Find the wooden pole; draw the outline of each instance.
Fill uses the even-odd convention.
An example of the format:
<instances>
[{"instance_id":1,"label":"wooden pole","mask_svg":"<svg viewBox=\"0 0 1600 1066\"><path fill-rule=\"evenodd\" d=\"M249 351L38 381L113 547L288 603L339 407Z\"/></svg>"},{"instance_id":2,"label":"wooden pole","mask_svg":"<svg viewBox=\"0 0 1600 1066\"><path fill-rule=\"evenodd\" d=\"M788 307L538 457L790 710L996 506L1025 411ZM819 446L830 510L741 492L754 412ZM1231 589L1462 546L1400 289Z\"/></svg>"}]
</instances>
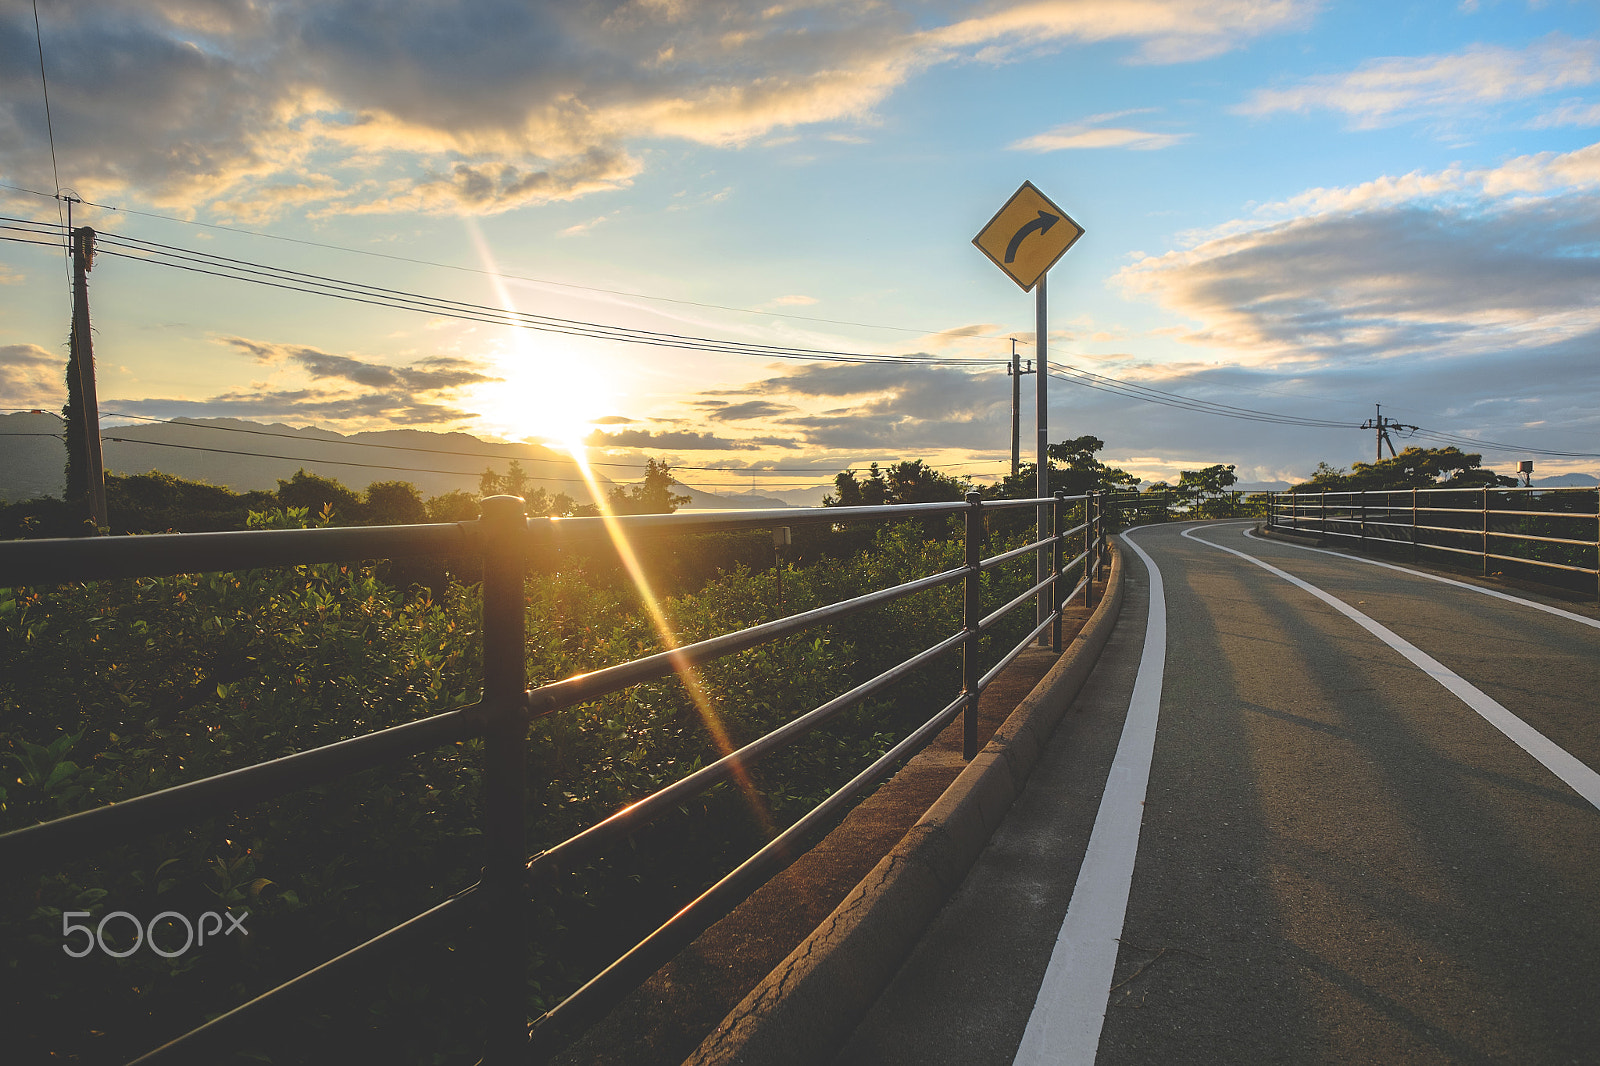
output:
<instances>
[{"instance_id":1,"label":"wooden pole","mask_svg":"<svg viewBox=\"0 0 1600 1066\"><path fill-rule=\"evenodd\" d=\"M96 532L108 526L91 327L86 277L92 267L95 233L89 226L71 230L73 270L73 321L71 335L74 365L77 371L81 406L77 426L68 426L68 434L82 434L83 454L87 469L87 501L91 519Z\"/></svg>"}]
</instances>

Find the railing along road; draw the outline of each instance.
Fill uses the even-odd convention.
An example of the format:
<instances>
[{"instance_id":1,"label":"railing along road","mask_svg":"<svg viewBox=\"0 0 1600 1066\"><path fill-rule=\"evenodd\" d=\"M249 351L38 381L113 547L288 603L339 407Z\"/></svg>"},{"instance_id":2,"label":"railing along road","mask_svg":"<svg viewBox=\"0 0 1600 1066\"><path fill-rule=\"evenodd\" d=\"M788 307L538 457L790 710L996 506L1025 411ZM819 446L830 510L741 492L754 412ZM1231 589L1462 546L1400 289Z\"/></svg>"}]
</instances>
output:
<instances>
[{"instance_id":1,"label":"railing along road","mask_svg":"<svg viewBox=\"0 0 1600 1066\"><path fill-rule=\"evenodd\" d=\"M987 685L1029 644L1046 639L1059 652L1064 607L1077 598L1089 606L1104 554L1097 496L987 501L971 492L962 503L560 519L526 518L520 497L488 497L478 521L453 524L259 531L0 543L0 588L422 555L475 555L483 560L482 699L458 709L0 835L0 864L44 871L67 856L152 834L469 738L484 738L485 847L482 877L429 909L161 1046L135 1062L207 1061L264 1020L263 1013L422 937L438 935L488 907L496 920L477 923L484 938L483 996L489 1007L484 1062L510 1062L549 1052L556 1039L596 1017L791 860L810 839L958 716L964 716L964 755L976 755L977 701ZM524 581L532 555L569 543L657 534L906 519L962 514L966 557L960 567L808 611L534 688L527 688ZM526 755L530 722L579 704L892 601L957 582L964 584L964 626L897 665L552 848L530 857L526 845ZM948 704L594 978L530 1025L526 998L528 902L554 872L595 858L645 824L936 659L958 650L962 657L962 688ZM989 558L980 556L987 513L1041 506L1053 512L1053 534ZM985 615L981 574L1038 553L1047 557L1046 579ZM978 641L1010 612L1039 597L1043 621L984 671Z\"/></svg>"},{"instance_id":2,"label":"railing along road","mask_svg":"<svg viewBox=\"0 0 1600 1066\"><path fill-rule=\"evenodd\" d=\"M1416 562L1422 552L1439 553L1439 557L1474 557L1486 577L1495 572L1496 562L1539 570L1571 574L1600 599L1600 491L1586 488L1495 487L1491 488L1445 488L1272 494L1268 527L1340 539L1365 547L1392 546L1407 550Z\"/></svg>"}]
</instances>

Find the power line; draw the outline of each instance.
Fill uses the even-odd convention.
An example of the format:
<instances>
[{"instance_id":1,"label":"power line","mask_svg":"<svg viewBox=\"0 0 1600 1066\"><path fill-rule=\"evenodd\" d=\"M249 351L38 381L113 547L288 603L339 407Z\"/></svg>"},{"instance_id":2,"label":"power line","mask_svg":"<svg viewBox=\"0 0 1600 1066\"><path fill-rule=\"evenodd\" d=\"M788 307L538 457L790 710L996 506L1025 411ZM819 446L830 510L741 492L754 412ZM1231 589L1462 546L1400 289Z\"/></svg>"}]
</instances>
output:
<instances>
[{"instance_id":1,"label":"power line","mask_svg":"<svg viewBox=\"0 0 1600 1066\"><path fill-rule=\"evenodd\" d=\"M451 270L534 284L664 303L825 324L888 330L930 336L939 336L949 331L828 318L652 295L526 276L363 249L164 215L157 213L81 200L85 204L108 211L153 218L180 224L257 237L303 246L367 256L414 265ZM971 339L1001 340L1012 339L1027 346L1034 343L1008 334L978 336ZM0 183L0 187L37 196L51 196L37 190Z\"/></svg>"},{"instance_id":2,"label":"power line","mask_svg":"<svg viewBox=\"0 0 1600 1066\"><path fill-rule=\"evenodd\" d=\"M604 323L522 312L312 274L104 232L97 234L101 253L184 270L359 303L413 311L486 324L510 326L616 342L792 360L856 363L892 363L917 365L980 366L999 365L1000 359L946 358L923 354L905 355L874 354L730 340L609 325Z\"/></svg>"},{"instance_id":3,"label":"power line","mask_svg":"<svg viewBox=\"0 0 1600 1066\"><path fill-rule=\"evenodd\" d=\"M1411 436L1419 436L1444 443L1474 447L1491 447L1509 451L1557 457L1580 458L1600 458L1600 453L1589 453L1536 448L1478 438L1474 438L1419 426Z\"/></svg>"},{"instance_id":4,"label":"power line","mask_svg":"<svg viewBox=\"0 0 1600 1066\"><path fill-rule=\"evenodd\" d=\"M1243 420L1312 428L1357 428L1356 423L1277 413L1222 404L1170 392L1077 368L1050 360L1049 368L1053 376L1090 388L1150 403L1212 415Z\"/></svg>"}]
</instances>

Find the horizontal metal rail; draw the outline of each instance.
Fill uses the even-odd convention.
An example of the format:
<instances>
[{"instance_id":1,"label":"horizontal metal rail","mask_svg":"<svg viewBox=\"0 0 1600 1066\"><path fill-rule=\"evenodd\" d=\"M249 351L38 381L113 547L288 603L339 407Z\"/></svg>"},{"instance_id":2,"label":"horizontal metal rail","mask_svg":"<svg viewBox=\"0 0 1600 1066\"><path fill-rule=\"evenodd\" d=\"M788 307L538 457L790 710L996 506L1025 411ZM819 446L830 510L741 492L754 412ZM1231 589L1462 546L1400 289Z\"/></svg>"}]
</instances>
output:
<instances>
[{"instance_id":1,"label":"horizontal metal rail","mask_svg":"<svg viewBox=\"0 0 1600 1066\"><path fill-rule=\"evenodd\" d=\"M1510 556L1493 553L1487 553L1488 558L1567 571L1592 575L1600 574L1600 569L1580 567L1540 560L1534 560L1524 557Z\"/></svg>"},{"instance_id":2,"label":"horizontal metal rail","mask_svg":"<svg viewBox=\"0 0 1600 1066\"><path fill-rule=\"evenodd\" d=\"M416 916L267 991L132 1061L129 1066L196 1060L197 1056L215 1051L219 1042L234 1034L243 1023L253 1020L264 1011L282 1009L291 995L309 993L324 986L331 978L347 975L356 965L370 965L379 954L407 946L421 934L438 935L444 927L462 921L473 913L481 884L474 884ZM200 1061L216 1061L213 1057Z\"/></svg>"},{"instance_id":3,"label":"horizontal metal rail","mask_svg":"<svg viewBox=\"0 0 1600 1066\"><path fill-rule=\"evenodd\" d=\"M1053 535L1042 540L1034 541L1019 547L988 558L981 561L979 565L979 570L989 570L1015 559L1036 554L1039 549L1053 543L1054 539Z\"/></svg>"},{"instance_id":4,"label":"horizontal metal rail","mask_svg":"<svg viewBox=\"0 0 1600 1066\"><path fill-rule=\"evenodd\" d=\"M414 555L474 554L484 550L477 522L375 527L346 527L282 530L266 530L8 541L0 543L0 587L34 587L100 579L168 576L183 573L253 570L285 566L356 561Z\"/></svg>"},{"instance_id":5,"label":"horizontal metal rail","mask_svg":"<svg viewBox=\"0 0 1600 1066\"><path fill-rule=\"evenodd\" d=\"M945 639L714 762L611 815L604 820L533 857L527 865L530 885L570 864L588 860L608 844L630 834L682 802L732 777L740 770L796 737L804 734L945 653L960 647L967 637L962 631Z\"/></svg>"},{"instance_id":6,"label":"horizontal metal rail","mask_svg":"<svg viewBox=\"0 0 1600 1066\"><path fill-rule=\"evenodd\" d=\"M677 671L824 623L963 579L967 571L962 567L769 622L551 683L529 691L525 697L529 716L536 718L648 681L661 679Z\"/></svg>"},{"instance_id":7,"label":"horizontal metal rail","mask_svg":"<svg viewBox=\"0 0 1600 1066\"><path fill-rule=\"evenodd\" d=\"M50 849L80 850L126 842L128 837L199 820L390 762L482 733L482 704L474 704L455 710L175 786L0 835L0 858L10 864L34 860Z\"/></svg>"},{"instance_id":8,"label":"horizontal metal rail","mask_svg":"<svg viewBox=\"0 0 1600 1066\"><path fill-rule=\"evenodd\" d=\"M1053 574L1038 582L1010 601L981 619L974 628L980 632L990 628L1007 614L1029 599L1033 598L1044 589L1052 587L1056 580L1056 576Z\"/></svg>"},{"instance_id":9,"label":"horizontal metal rail","mask_svg":"<svg viewBox=\"0 0 1600 1066\"><path fill-rule=\"evenodd\" d=\"M920 749L958 716L967 702L964 693L891 749L684 908L635 947L534 1022L531 1029L536 1051L547 1052L555 1038L599 1017L620 994L632 988L741 902L754 888L788 865L808 837L839 815L848 803L879 781L910 754Z\"/></svg>"},{"instance_id":10,"label":"horizontal metal rail","mask_svg":"<svg viewBox=\"0 0 1600 1066\"><path fill-rule=\"evenodd\" d=\"M1052 612L1001 658L999 662L979 678L975 686L976 692L981 693L1015 658L1032 645L1035 639L1054 624L1059 616L1059 612Z\"/></svg>"}]
</instances>

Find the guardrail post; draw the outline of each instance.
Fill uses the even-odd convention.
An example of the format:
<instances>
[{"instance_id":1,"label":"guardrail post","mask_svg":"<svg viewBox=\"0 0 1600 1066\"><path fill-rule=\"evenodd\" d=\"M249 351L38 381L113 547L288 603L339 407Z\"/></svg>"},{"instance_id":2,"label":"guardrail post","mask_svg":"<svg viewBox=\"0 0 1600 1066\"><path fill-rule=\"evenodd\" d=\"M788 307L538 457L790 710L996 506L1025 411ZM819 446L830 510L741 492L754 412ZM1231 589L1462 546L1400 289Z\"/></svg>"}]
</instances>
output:
<instances>
[{"instance_id":1,"label":"guardrail post","mask_svg":"<svg viewBox=\"0 0 1600 1066\"><path fill-rule=\"evenodd\" d=\"M1491 567L1489 555L1489 507L1488 494L1489 490L1486 485L1482 490L1481 518L1482 538L1482 551L1483 577L1490 577Z\"/></svg>"},{"instance_id":2,"label":"guardrail post","mask_svg":"<svg viewBox=\"0 0 1600 1066\"><path fill-rule=\"evenodd\" d=\"M1052 581L1051 585L1054 619L1052 627L1051 649L1058 654L1061 650L1063 602L1062 585L1062 573L1064 533L1064 490L1055 490L1055 502L1053 506L1054 520L1054 532L1052 548ZM1088 557L1084 561L1084 573L1088 572Z\"/></svg>"},{"instance_id":3,"label":"guardrail post","mask_svg":"<svg viewBox=\"0 0 1600 1066\"><path fill-rule=\"evenodd\" d=\"M1362 551L1366 550L1367 530L1367 513L1366 490L1360 490L1358 498L1358 505L1359 511L1358 515L1359 545Z\"/></svg>"},{"instance_id":4,"label":"guardrail post","mask_svg":"<svg viewBox=\"0 0 1600 1066\"><path fill-rule=\"evenodd\" d=\"M982 495L975 491L964 494L968 507L965 513L965 564L963 622L966 638L962 646L963 693L966 697L963 721L963 757L969 761L977 755L977 708L979 696L975 686L980 675L978 642L979 636L978 625L981 619L980 573L982 520Z\"/></svg>"},{"instance_id":5,"label":"guardrail post","mask_svg":"<svg viewBox=\"0 0 1600 1066\"><path fill-rule=\"evenodd\" d=\"M523 704L526 687L525 578L528 534L523 498L503 495L483 499L481 520L485 535L482 594L484 701L488 722L485 732L485 864L482 877L487 899L479 931L483 946L486 1019L485 1064L505 1064L526 1056L528 1041L526 998L528 935L528 908L522 884L526 859L525 792L527 725Z\"/></svg>"},{"instance_id":6,"label":"guardrail post","mask_svg":"<svg viewBox=\"0 0 1600 1066\"><path fill-rule=\"evenodd\" d=\"M1414 487L1411 491L1411 520L1412 562L1416 563L1419 559L1418 498L1418 490Z\"/></svg>"},{"instance_id":7,"label":"guardrail post","mask_svg":"<svg viewBox=\"0 0 1600 1066\"><path fill-rule=\"evenodd\" d=\"M1085 498L1085 549L1087 553L1084 567L1085 585L1084 604L1086 608L1092 608L1094 604L1094 584L1099 572L1100 536L1100 511L1098 494L1090 492Z\"/></svg>"}]
</instances>

